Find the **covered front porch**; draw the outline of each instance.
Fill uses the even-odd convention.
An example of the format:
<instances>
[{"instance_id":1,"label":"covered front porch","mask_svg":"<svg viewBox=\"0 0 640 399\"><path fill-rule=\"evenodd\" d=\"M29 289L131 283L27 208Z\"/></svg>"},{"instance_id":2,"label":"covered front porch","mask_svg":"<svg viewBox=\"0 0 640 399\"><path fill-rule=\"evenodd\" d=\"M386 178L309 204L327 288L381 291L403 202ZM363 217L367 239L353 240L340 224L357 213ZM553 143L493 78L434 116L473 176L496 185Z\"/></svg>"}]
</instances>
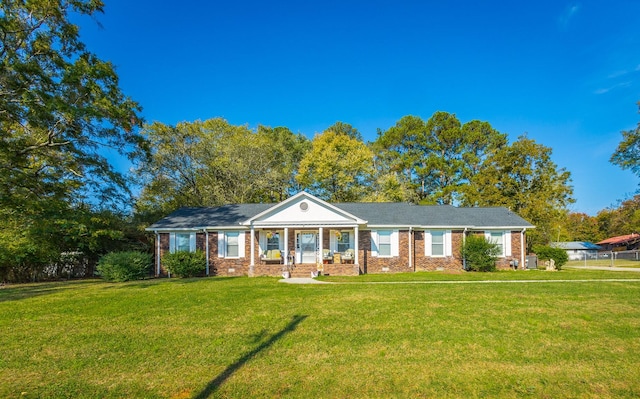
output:
<instances>
[{"instance_id":1,"label":"covered front porch","mask_svg":"<svg viewBox=\"0 0 640 399\"><path fill-rule=\"evenodd\" d=\"M358 243L359 229L357 225L295 226L251 226L251 243L250 275L273 275L278 267L283 271L288 271L292 276L308 277L313 274L318 275L356 275L359 271L359 252Z\"/></svg>"}]
</instances>

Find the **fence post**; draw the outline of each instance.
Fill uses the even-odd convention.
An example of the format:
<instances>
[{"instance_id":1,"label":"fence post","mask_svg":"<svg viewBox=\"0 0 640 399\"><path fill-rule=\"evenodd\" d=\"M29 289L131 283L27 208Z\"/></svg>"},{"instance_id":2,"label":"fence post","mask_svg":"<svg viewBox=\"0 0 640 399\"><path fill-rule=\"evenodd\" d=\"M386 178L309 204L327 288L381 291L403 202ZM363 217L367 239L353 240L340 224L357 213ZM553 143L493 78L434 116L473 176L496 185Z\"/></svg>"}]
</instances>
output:
<instances>
[{"instance_id":1,"label":"fence post","mask_svg":"<svg viewBox=\"0 0 640 399\"><path fill-rule=\"evenodd\" d=\"M613 267L614 266L614 262L615 254L612 250L611 252L611 265L609 266Z\"/></svg>"}]
</instances>

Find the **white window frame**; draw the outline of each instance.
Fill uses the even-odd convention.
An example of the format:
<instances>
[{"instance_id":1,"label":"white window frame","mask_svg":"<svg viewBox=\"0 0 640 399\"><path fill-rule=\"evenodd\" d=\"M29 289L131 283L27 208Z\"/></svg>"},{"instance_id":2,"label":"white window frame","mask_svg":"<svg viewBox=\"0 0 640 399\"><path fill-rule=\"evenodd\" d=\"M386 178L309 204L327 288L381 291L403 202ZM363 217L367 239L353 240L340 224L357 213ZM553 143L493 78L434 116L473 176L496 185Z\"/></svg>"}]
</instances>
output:
<instances>
[{"instance_id":1,"label":"white window frame","mask_svg":"<svg viewBox=\"0 0 640 399\"><path fill-rule=\"evenodd\" d=\"M374 257L386 258L399 257L399 231L391 229L382 229L378 230L371 230L371 255ZM384 233L384 235L389 232L390 248L390 255L381 255L379 250L380 242L380 233Z\"/></svg>"},{"instance_id":2,"label":"white window frame","mask_svg":"<svg viewBox=\"0 0 640 399\"><path fill-rule=\"evenodd\" d=\"M196 252L196 232L170 232L169 235L169 252L172 253L178 252L178 244L180 236L188 236L189 249L183 252Z\"/></svg>"},{"instance_id":3,"label":"white window frame","mask_svg":"<svg viewBox=\"0 0 640 399\"><path fill-rule=\"evenodd\" d=\"M330 250L335 253L344 253L348 249L354 249L354 232L347 230L329 230L330 237ZM347 248L343 251L340 250L340 240L335 236L339 231L343 239L346 237L348 239Z\"/></svg>"},{"instance_id":4,"label":"white window frame","mask_svg":"<svg viewBox=\"0 0 640 399\"><path fill-rule=\"evenodd\" d=\"M279 249L280 251L284 251L284 230L261 230L259 233L259 247L262 254L265 254L269 250L268 246L268 242L267 233L270 231L274 233L278 234L278 248L270 248L273 249Z\"/></svg>"},{"instance_id":5,"label":"white window frame","mask_svg":"<svg viewBox=\"0 0 640 399\"><path fill-rule=\"evenodd\" d=\"M218 258L232 259L245 258L245 232L236 230L234 231L218 231ZM228 247L229 237L236 237L237 234L238 245L238 256L228 256Z\"/></svg>"},{"instance_id":6,"label":"white window frame","mask_svg":"<svg viewBox=\"0 0 640 399\"><path fill-rule=\"evenodd\" d=\"M439 229L435 230L425 230L425 256L428 257L440 258L452 256L452 234L451 230L444 230ZM442 233L443 239L443 255L433 255L433 233Z\"/></svg>"},{"instance_id":7,"label":"white window frame","mask_svg":"<svg viewBox=\"0 0 640 399\"><path fill-rule=\"evenodd\" d=\"M502 258L512 256L511 245L511 232L502 230L486 230L485 233L485 238L488 242L497 243L502 250L497 256ZM491 234L500 234L500 237L495 237Z\"/></svg>"}]
</instances>

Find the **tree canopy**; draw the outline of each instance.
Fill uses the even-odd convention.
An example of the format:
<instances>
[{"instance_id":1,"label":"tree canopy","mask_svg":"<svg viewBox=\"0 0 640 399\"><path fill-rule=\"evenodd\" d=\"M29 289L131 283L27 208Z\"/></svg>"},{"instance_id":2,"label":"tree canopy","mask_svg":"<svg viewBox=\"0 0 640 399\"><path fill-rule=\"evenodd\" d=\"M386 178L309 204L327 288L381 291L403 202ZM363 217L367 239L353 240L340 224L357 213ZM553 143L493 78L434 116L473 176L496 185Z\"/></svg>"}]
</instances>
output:
<instances>
[{"instance_id":1,"label":"tree canopy","mask_svg":"<svg viewBox=\"0 0 640 399\"><path fill-rule=\"evenodd\" d=\"M86 214L96 212L96 219L100 219L98 208L121 207L130 199L129 183L126 176L115 169L104 155L106 148L134 160L144 156L146 149L145 141L135 130L141 123L139 105L121 92L117 75L111 63L103 61L88 50L79 39L78 27L68 21L69 13L92 15L102 12L102 2L77 0L57 1L36 0L27 2L9 0L0 3L0 213L3 235L0 246L0 278L7 278L7 265L20 265L12 271L24 270L31 279L46 265L56 261L65 250L92 247L91 241L103 228Z\"/></svg>"},{"instance_id":2,"label":"tree canopy","mask_svg":"<svg viewBox=\"0 0 640 399\"><path fill-rule=\"evenodd\" d=\"M630 170L637 175L640 176L640 121L634 130L622 131L622 139L615 151L610 160L614 164L620 166L621 168ZM640 102L638 102L639 111L640 113Z\"/></svg>"}]
</instances>

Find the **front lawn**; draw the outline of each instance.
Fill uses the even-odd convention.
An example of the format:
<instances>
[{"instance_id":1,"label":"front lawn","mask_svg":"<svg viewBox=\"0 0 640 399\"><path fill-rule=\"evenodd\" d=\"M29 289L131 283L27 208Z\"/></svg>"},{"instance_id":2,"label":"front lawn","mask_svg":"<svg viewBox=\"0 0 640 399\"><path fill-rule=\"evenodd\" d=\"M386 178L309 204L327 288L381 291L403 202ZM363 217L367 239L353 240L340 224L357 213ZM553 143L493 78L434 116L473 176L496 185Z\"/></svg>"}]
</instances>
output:
<instances>
[{"instance_id":1,"label":"front lawn","mask_svg":"<svg viewBox=\"0 0 640 399\"><path fill-rule=\"evenodd\" d=\"M562 397L612 398L640 396L640 281L549 282L496 284L367 284L372 275L349 279L356 284L292 285L279 283L273 278L238 278L166 279L117 284L92 281L11 286L0 290L0 397L19 398L51 397L146 398L352 397L381 398L433 397L466 398ZM421 279L531 279L535 277L574 280L613 278L637 279L639 274L568 270L554 273L532 272L448 275L441 273L422 273ZM384 276L386 281L416 280L414 274Z\"/></svg>"}]
</instances>

